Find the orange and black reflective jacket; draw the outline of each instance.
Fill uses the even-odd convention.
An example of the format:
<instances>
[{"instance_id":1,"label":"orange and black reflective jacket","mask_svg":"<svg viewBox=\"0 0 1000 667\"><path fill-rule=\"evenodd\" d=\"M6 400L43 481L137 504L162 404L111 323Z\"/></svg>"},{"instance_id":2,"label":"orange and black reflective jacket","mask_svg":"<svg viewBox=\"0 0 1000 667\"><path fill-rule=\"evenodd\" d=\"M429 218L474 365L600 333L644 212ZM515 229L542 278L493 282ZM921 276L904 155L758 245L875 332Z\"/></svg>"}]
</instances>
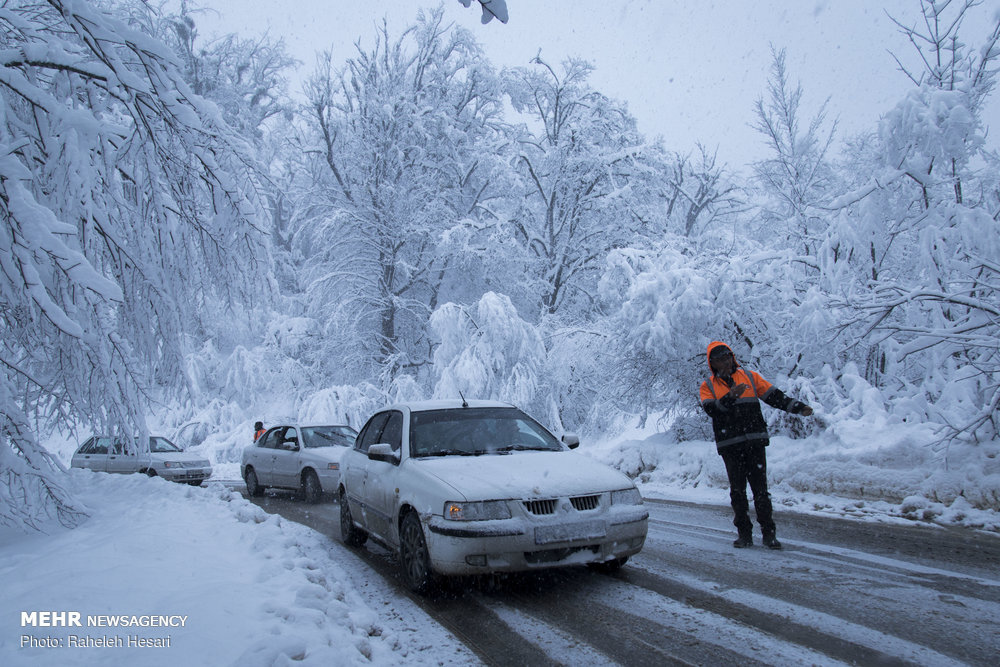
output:
<instances>
[{"instance_id":1,"label":"orange and black reflective jacket","mask_svg":"<svg viewBox=\"0 0 1000 667\"><path fill-rule=\"evenodd\" d=\"M762 442L766 446L770 440L760 405L761 400L773 407L793 413L801 410L804 404L787 396L754 371L746 371L738 365L728 383L713 372L709 362L710 378L701 385L700 394L701 404L706 413L712 418L714 435L718 451L722 452L724 448L755 442ZM736 399L724 398L733 386L739 384L748 385ZM729 347L715 340L708 347L708 356L717 347Z\"/></svg>"}]
</instances>

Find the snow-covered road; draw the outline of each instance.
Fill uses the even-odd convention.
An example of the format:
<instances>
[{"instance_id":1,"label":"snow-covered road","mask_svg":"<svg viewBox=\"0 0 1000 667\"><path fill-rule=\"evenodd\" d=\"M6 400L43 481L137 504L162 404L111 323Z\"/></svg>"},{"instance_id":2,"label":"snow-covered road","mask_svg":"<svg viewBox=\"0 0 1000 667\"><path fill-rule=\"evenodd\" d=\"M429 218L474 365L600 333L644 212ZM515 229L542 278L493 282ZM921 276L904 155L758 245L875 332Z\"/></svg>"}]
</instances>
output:
<instances>
[{"instance_id":1,"label":"snow-covered road","mask_svg":"<svg viewBox=\"0 0 1000 667\"><path fill-rule=\"evenodd\" d=\"M616 576L597 575L582 568L503 580L487 588L470 581L457 582L429 600L412 597L396 579L394 558L375 545L357 552L379 577L415 602L489 664L653 665L674 664L853 664L992 665L1000 650L1000 538L966 529L882 524L786 513L777 517L784 550L776 553L759 547L734 551L728 507L650 501L650 533L645 549ZM335 502L312 508L293 500L267 498L260 505L339 539Z\"/></svg>"}]
</instances>

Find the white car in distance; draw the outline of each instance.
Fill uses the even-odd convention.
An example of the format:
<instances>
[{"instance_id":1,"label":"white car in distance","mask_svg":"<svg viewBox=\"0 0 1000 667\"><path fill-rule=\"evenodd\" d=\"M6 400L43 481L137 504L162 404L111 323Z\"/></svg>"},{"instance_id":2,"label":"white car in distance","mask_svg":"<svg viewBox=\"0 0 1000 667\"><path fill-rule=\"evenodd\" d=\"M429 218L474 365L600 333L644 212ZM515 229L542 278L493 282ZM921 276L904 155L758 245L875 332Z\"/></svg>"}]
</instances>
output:
<instances>
[{"instance_id":1,"label":"white car in distance","mask_svg":"<svg viewBox=\"0 0 1000 667\"><path fill-rule=\"evenodd\" d=\"M574 451L579 439L567 433L562 442L519 408L500 402L455 400L403 403L376 412L362 429L353 448L342 457L339 491L342 539L351 546L361 546L370 537L398 554L402 578L413 591L426 593L440 576L522 571L581 564L612 572L641 550L646 536L648 515L636 486L626 475Z\"/></svg>"},{"instance_id":2,"label":"white car in distance","mask_svg":"<svg viewBox=\"0 0 1000 667\"><path fill-rule=\"evenodd\" d=\"M243 451L241 463L241 474L246 484L247 492L250 496L262 496L266 488L280 488L300 491L303 497L310 503L319 503L324 495L335 492L339 481L339 462L343 453L353 446L357 432L348 425L285 425L271 427L252 444Z\"/></svg>"},{"instance_id":3,"label":"white car in distance","mask_svg":"<svg viewBox=\"0 0 1000 667\"><path fill-rule=\"evenodd\" d=\"M148 451L136 451L121 439L108 436L93 436L84 442L72 456L71 467L88 469L99 472L122 473L143 473L151 477L158 476L170 481L185 482L197 486L212 476L212 467L210 461L188 453L164 437L150 436Z\"/></svg>"}]
</instances>

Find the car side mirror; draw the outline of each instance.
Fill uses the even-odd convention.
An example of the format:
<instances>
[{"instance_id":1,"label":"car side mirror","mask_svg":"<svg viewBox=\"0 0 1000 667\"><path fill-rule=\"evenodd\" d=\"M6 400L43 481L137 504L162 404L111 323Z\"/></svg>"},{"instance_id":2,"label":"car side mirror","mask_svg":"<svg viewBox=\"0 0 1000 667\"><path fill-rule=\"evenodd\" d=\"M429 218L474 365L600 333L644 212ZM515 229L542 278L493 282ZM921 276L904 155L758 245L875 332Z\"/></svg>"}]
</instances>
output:
<instances>
[{"instance_id":1,"label":"car side mirror","mask_svg":"<svg viewBox=\"0 0 1000 667\"><path fill-rule=\"evenodd\" d=\"M571 450L579 447L580 443L579 436L574 433L566 433L561 437L562 442L566 444Z\"/></svg>"},{"instance_id":2,"label":"car side mirror","mask_svg":"<svg viewBox=\"0 0 1000 667\"><path fill-rule=\"evenodd\" d=\"M400 462L400 456L398 452L394 451L390 444L382 443L371 445L368 450L368 459L373 460L382 461L397 464Z\"/></svg>"},{"instance_id":3,"label":"car side mirror","mask_svg":"<svg viewBox=\"0 0 1000 667\"><path fill-rule=\"evenodd\" d=\"M291 451L297 451L299 448L296 438L285 439L281 444L281 448Z\"/></svg>"}]
</instances>

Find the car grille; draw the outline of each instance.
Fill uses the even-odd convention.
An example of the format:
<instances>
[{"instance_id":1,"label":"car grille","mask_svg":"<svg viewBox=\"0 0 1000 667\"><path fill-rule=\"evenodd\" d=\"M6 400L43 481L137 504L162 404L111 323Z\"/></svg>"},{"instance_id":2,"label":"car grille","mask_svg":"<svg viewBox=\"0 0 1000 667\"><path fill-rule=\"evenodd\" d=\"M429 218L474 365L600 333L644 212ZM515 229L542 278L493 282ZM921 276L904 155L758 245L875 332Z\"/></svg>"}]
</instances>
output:
<instances>
[{"instance_id":1,"label":"car grille","mask_svg":"<svg viewBox=\"0 0 1000 667\"><path fill-rule=\"evenodd\" d=\"M558 499L546 499L542 500L527 500L523 501L523 505L528 512L535 515L549 515L554 514L558 503ZM600 505L600 494L596 495L573 497L569 499L573 507L578 511L585 511L597 509Z\"/></svg>"},{"instance_id":2,"label":"car grille","mask_svg":"<svg viewBox=\"0 0 1000 667\"><path fill-rule=\"evenodd\" d=\"M600 495L592 495L588 496L574 497L570 499L571 503L576 510L583 511L596 509L600 503Z\"/></svg>"},{"instance_id":3,"label":"car grille","mask_svg":"<svg viewBox=\"0 0 1000 667\"><path fill-rule=\"evenodd\" d=\"M555 511L557 500L555 499L549 499L545 500L527 500L522 502L525 508L529 512L536 515L544 515L553 514Z\"/></svg>"}]
</instances>

